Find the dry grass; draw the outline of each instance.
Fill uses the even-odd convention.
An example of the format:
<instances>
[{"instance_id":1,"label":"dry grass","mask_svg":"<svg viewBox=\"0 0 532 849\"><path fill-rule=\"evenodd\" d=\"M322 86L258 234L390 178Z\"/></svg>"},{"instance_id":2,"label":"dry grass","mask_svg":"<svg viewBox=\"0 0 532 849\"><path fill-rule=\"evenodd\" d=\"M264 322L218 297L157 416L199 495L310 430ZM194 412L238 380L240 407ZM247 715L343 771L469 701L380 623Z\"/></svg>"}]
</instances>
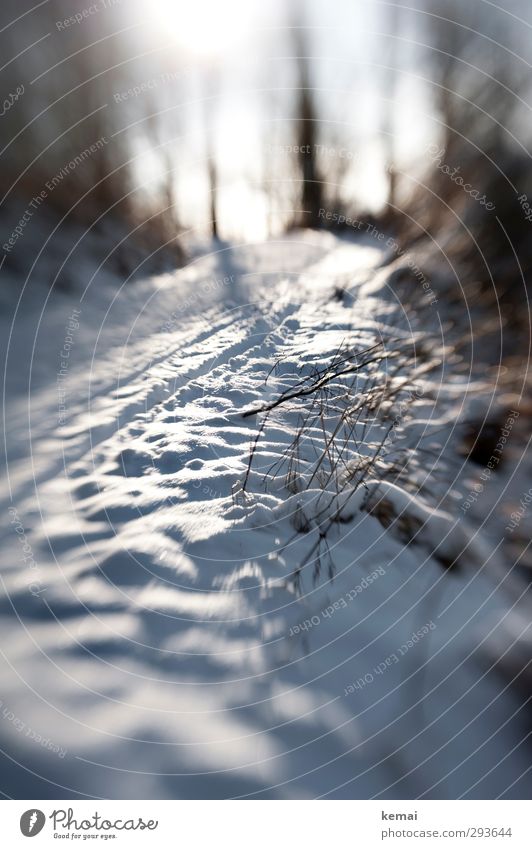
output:
<instances>
[{"instance_id":1,"label":"dry grass","mask_svg":"<svg viewBox=\"0 0 532 849\"><path fill-rule=\"evenodd\" d=\"M374 344L357 347L344 344L337 349L326 366L312 368L307 376L297 379L274 400L244 412L243 417L262 416L261 421L250 449L248 464L242 487L245 493L259 474L262 487L282 487L291 495L307 493L290 517L295 532L285 544L284 549L300 534L316 534L311 547L294 569L293 578L295 586L299 588L304 567L311 565L314 582L325 573L331 580L335 574L329 543L330 530L352 520L360 502L354 495L366 486L367 480L399 482L409 489L410 466L417 447L408 427L416 401L420 379L435 367L436 361L427 354L421 360L415 356L421 340L398 336L384 338ZM257 472L259 447L274 414L291 431L292 437L282 454L264 471ZM385 504L370 509L379 511L378 517L386 527ZM401 532L405 540L411 539L416 530L404 527ZM424 353L431 349L427 339Z\"/></svg>"}]
</instances>

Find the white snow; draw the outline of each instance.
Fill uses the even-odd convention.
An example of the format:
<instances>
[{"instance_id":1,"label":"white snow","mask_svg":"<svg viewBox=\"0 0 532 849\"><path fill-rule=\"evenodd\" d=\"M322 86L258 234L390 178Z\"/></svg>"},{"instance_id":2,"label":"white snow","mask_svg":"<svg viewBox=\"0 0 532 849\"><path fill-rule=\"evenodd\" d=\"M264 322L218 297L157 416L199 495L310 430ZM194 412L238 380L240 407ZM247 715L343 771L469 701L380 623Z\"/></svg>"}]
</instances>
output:
<instances>
[{"instance_id":1,"label":"white snow","mask_svg":"<svg viewBox=\"0 0 532 849\"><path fill-rule=\"evenodd\" d=\"M344 474L364 484L338 492L334 477L316 475L315 461L349 400L345 376L331 381L331 409L309 427L296 477L310 487L298 492L290 484L288 450L310 401L296 398L274 408L257 440L263 416L241 414L271 404L318 368L328 372L343 346L371 347L394 336L405 351L429 330L440 333L446 317L437 311L430 329L407 314L398 321L376 245L343 242L328 234L300 233L266 245L220 248L181 271L119 288L96 280L80 300L79 292L54 296L42 313L22 312L13 323L6 370L8 386L1 615L3 642L0 742L11 763L13 792L31 797L192 798L370 798L523 796L528 760L519 694L489 668L490 647L523 636L522 616L498 587L506 562L482 523L489 510L460 511L472 471L458 452L455 425L488 390L484 375L455 379L443 336L415 365L395 397L363 415L346 449ZM65 426L59 427L57 382L66 324L73 308L82 310L67 361ZM376 386L402 379L386 356L356 376L355 399L366 393L368 374ZM324 522L329 531L318 577L313 556L295 582L294 573L316 547ZM365 466L396 416L395 436L367 475ZM50 743L36 746L28 727Z\"/></svg>"}]
</instances>

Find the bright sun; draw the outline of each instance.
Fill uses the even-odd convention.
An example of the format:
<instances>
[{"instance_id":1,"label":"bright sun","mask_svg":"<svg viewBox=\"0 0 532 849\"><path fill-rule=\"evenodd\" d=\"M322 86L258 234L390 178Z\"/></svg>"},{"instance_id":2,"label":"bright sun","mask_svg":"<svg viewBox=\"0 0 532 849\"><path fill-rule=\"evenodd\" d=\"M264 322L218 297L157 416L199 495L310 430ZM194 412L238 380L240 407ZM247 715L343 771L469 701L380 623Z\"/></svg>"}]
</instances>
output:
<instances>
[{"instance_id":1,"label":"bright sun","mask_svg":"<svg viewBox=\"0 0 532 849\"><path fill-rule=\"evenodd\" d=\"M236 48L249 25L252 2L244 0L183 0L152 0L149 13L157 17L155 23L160 31L176 40L180 47L198 56L215 56Z\"/></svg>"}]
</instances>

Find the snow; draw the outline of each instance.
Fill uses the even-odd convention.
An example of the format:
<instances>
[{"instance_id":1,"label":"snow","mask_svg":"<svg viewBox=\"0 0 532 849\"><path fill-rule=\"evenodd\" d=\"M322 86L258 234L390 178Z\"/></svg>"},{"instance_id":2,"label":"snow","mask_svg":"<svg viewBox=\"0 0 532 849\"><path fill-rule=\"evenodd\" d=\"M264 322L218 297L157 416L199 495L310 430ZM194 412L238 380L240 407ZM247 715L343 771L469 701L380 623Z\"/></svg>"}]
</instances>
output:
<instances>
[{"instance_id":1,"label":"snow","mask_svg":"<svg viewBox=\"0 0 532 849\"><path fill-rule=\"evenodd\" d=\"M513 476L502 471L489 508L481 501L466 515L459 506L477 472L459 453L457 422L465 421L475 405L490 406L490 387L484 374L454 374L441 306L421 320L396 307L378 245L303 232L263 245L221 246L182 270L122 286L109 279L54 296L40 309L20 310L8 328L6 440L1 617L3 638L1 745L9 760L11 793L28 798L302 798L523 797L528 765L521 694L490 666L512 641L513 676L519 671L525 630L520 609L499 588L507 563L484 520ZM347 381L357 399L376 386L375 409L365 409L342 456L343 480L315 462L351 400ZM316 368L330 381L329 408L306 428L296 471L289 472L291 446L310 402L297 396L264 412L303 379L309 386ZM68 317L81 310L66 369L65 424L60 427L57 382ZM376 347L384 355L355 374L336 375L339 351ZM322 527L329 531L319 571L314 557ZM387 380L397 387L392 398L378 397L378 388ZM523 492L523 482L513 481L513 493ZM418 354L430 332L429 352ZM50 743L36 746L35 733ZM387 446L369 466L376 448Z\"/></svg>"}]
</instances>

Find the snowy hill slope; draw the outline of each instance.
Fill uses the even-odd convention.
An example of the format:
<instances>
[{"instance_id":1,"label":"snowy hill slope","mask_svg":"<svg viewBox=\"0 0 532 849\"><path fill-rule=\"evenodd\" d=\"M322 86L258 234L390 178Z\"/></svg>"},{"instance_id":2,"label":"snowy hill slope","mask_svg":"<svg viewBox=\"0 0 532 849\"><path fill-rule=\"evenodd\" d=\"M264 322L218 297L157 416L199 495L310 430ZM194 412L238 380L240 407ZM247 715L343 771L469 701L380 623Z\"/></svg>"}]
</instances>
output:
<instances>
[{"instance_id":1,"label":"snowy hill slope","mask_svg":"<svg viewBox=\"0 0 532 849\"><path fill-rule=\"evenodd\" d=\"M472 400L490 392L482 377L454 373L439 312L427 323L401 311L390 297L376 244L348 244L328 235L300 234L275 244L222 249L176 273L115 290L92 287L81 297L63 295L40 315L16 319L13 339L36 335L33 378L25 369L31 358L18 347L10 348L9 379L19 362L18 387L12 387L6 422L7 484L5 491L1 617L3 639L1 740L14 788L35 798L74 796L132 798L485 797L528 795L526 725L521 694L490 668L490 642L508 647L507 626L520 641L525 626L498 586L507 565L492 536L503 518L481 528L483 516L459 508L471 485L471 470L458 449L457 423L467 418ZM312 408L319 380L321 406ZM67 333L69 358L62 358Z\"/></svg>"}]
</instances>

